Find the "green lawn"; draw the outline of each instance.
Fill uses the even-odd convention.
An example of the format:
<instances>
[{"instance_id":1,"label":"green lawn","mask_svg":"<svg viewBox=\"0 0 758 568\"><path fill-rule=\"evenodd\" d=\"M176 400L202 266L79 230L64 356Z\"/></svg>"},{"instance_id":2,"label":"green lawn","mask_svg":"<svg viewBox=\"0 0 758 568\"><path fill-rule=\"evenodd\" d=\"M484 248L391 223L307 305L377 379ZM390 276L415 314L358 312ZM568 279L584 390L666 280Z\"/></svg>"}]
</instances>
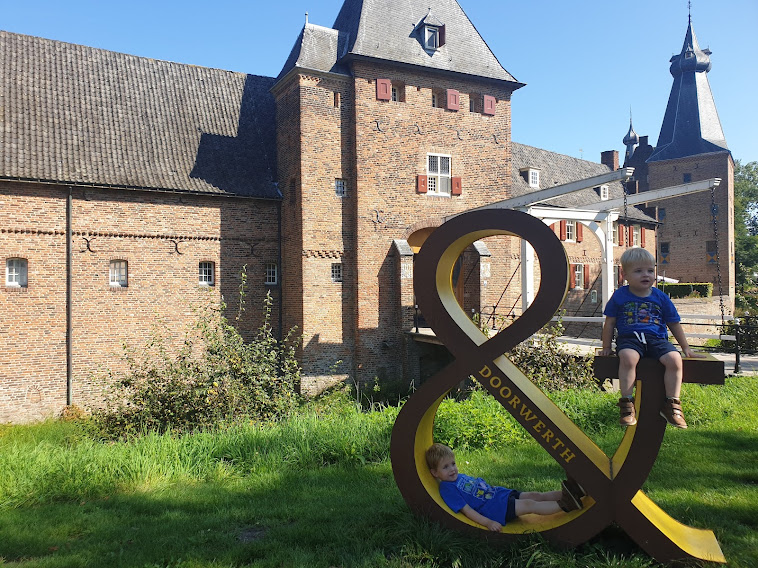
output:
<instances>
[{"instance_id":1,"label":"green lawn","mask_svg":"<svg viewBox=\"0 0 758 568\"><path fill-rule=\"evenodd\" d=\"M620 529L611 528L577 550L561 551L533 535L503 549L451 533L410 514L395 485L388 456L389 437L397 408L360 413L348 400L337 398L321 404L309 404L302 413L276 426L239 425L221 431L178 438L151 434L129 442L107 443L93 440L79 423L50 422L31 426L0 426L0 566L36 567L321 567L514 566L549 567L656 566ZM644 489L657 504L680 522L714 530L731 567L758 567L758 377L728 378L725 387L685 385L683 401L690 428L684 432L669 428L656 464ZM446 402L438 415L438 438L443 442L452 430L465 432L455 440L460 469L524 490L555 489L564 472L532 440L526 439L484 394L461 403ZM622 436L612 395L584 392L556 393L553 397L606 452L611 452ZM479 430L505 424L497 436L481 436Z\"/></svg>"}]
</instances>

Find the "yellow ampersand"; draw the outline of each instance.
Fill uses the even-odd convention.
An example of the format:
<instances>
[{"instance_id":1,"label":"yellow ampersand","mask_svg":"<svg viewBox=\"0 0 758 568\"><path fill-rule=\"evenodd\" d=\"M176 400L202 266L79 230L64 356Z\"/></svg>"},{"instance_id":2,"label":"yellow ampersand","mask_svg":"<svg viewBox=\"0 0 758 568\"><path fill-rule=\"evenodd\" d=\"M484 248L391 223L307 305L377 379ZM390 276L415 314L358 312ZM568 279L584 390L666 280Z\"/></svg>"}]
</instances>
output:
<instances>
[{"instance_id":1,"label":"yellow ampersand","mask_svg":"<svg viewBox=\"0 0 758 568\"><path fill-rule=\"evenodd\" d=\"M617 451L610 458L504 355L548 323L562 303L567 291L569 267L564 248L551 229L532 215L512 210L480 210L459 215L436 229L424 244L414 264L414 282L419 308L435 333L454 356L456 361L428 380L408 399L398 416L392 432L391 455L394 478L405 500L414 511L432 518L450 528L494 536L460 514L455 514L446 507L425 461L424 452L433 442L433 425L437 409L449 391L472 375L588 493L582 510L510 521L496 537L513 538L526 533L540 532L546 538L572 547L584 543L614 522L652 556L662 562L687 558L696 558L718 562L726 561L712 531L688 527L671 518L640 490L659 452L667 422L657 414L663 395L663 380L647 380L637 386L638 425L628 428ZM475 241L500 234L522 238L532 246L538 259L541 277L539 290L529 308L518 318L492 338L486 338L458 304L453 290L452 276L455 263L462 252Z\"/></svg>"}]
</instances>

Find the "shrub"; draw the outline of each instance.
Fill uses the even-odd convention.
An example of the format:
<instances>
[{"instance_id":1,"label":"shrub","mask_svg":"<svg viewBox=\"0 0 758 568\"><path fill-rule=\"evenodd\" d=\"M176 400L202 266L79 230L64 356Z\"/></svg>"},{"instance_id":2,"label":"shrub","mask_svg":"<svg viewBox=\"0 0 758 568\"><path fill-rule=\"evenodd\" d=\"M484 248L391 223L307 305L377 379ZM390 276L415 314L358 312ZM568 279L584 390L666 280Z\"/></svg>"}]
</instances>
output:
<instances>
[{"instance_id":1,"label":"shrub","mask_svg":"<svg viewBox=\"0 0 758 568\"><path fill-rule=\"evenodd\" d=\"M662 283L664 282L658 284L658 288L672 298L699 297L711 297L713 292L713 283Z\"/></svg>"},{"instance_id":2,"label":"shrub","mask_svg":"<svg viewBox=\"0 0 758 568\"><path fill-rule=\"evenodd\" d=\"M288 414L297 404L296 390L300 378L292 330L282 342L275 338L270 324L273 299L268 294L264 302L264 320L254 340L247 343L222 314L225 306L207 306L200 311L197 322L176 355L171 354L161 333L156 332L142 349L125 348L128 371L121 377L112 377L105 407L93 412L93 423L101 435L110 438L123 437L148 431L182 433L218 424L242 419L258 421L275 420Z\"/></svg>"},{"instance_id":3,"label":"shrub","mask_svg":"<svg viewBox=\"0 0 758 568\"><path fill-rule=\"evenodd\" d=\"M561 348L558 338L563 332L563 324L559 321L554 325L546 327L538 334L518 345L507 354L513 363L542 390L549 391L562 391L575 388L598 388L598 383L594 377L592 365L594 359L590 356L570 353Z\"/></svg>"}]
</instances>

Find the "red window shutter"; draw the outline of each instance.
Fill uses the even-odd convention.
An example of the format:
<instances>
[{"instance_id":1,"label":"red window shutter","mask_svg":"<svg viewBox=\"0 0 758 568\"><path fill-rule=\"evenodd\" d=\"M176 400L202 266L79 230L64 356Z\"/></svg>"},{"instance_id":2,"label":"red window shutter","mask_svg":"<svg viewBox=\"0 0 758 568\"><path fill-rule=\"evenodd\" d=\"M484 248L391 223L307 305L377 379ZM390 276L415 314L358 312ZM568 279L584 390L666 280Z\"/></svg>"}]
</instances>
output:
<instances>
[{"instance_id":1,"label":"red window shutter","mask_svg":"<svg viewBox=\"0 0 758 568\"><path fill-rule=\"evenodd\" d=\"M392 93L392 89L391 80L387 79L376 79L376 96L377 100L383 100L387 101L391 100Z\"/></svg>"},{"instance_id":2,"label":"red window shutter","mask_svg":"<svg viewBox=\"0 0 758 568\"><path fill-rule=\"evenodd\" d=\"M576 242L578 243L582 242L583 238L583 224L578 221L575 223L576 229Z\"/></svg>"},{"instance_id":3,"label":"red window shutter","mask_svg":"<svg viewBox=\"0 0 758 568\"><path fill-rule=\"evenodd\" d=\"M619 224L618 227L618 242L619 246L623 246L625 243L625 238L624 238L626 233L625 228L623 225Z\"/></svg>"},{"instance_id":4,"label":"red window shutter","mask_svg":"<svg viewBox=\"0 0 758 568\"><path fill-rule=\"evenodd\" d=\"M447 97L447 109L457 111L460 109L460 95L458 91L453 89L448 89L446 93Z\"/></svg>"},{"instance_id":5,"label":"red window shutter","mask_svg":"<svg viewBox=\"0 0 758 568\"><path fill-rule=\"evenodd\" d=\"M426 175L418 175L417 180L416 187L417 193L427 193L428 187L427 183L428 183Z\"/></svg>"},{"instance_id":6,"label":"red window shutter","mask_svg":"<svg viewBox=\"0 0 758 568\"><path fill-rule=\"evenodd\" d=\"M496 111L496 102L495 97L488 95L484 95L483 100L483 114L490 115L495 115Z\"/></svg>"},{"instance_id":7,"label":"red window shutter","mask_svg":"<svg viewBox=\"0 0 758 568\"><path fill-rule=\"evenodd\" d=\"M634 229L632 225L628 225L628 235L627 242L629 246L632 246L634 242Z\"/></svg>"},{"instance_id":8,"label":"red window shutter","mask_svg":"<svg viewBox=\"0 0 758 568\"><path fill-rule=\"evenodd\" d=\"M462 194L462 181L461 177L452 177L451 182L452 180L451 194L456 196Z\"/></svg>"},{"instance_id":9,"label":"red window shutter","mask_svg":"<svg viewBox=\"0 0 758 568\"><path fill-rule=\"evenodd\" d=\"M640 246L645 247L646 241L645 236L645 232L646 232L644 227L641 227L640 230Z\"/></svg>"},{"instance_id":10,"label":"red window shutter","mask_svg":"<svg viewBox=\"0 0 758 568\"><path fill-rule=\"evenodd\" d=\"M439 27L439 33L438 37L439 47L441 47L445 44L446 40L446 29L445 25L443 25Z\"/></svg>"},{"instance_id":11,"label":"red window shutter","mask_svg":"<svg viewBox=\"0 0 758 568\"><path fill-rule=\"evenodd\" d=\"M583 278L584 282L582 287L585 289L589 288L590 280L590 269L589 264L584 264L583 269Z\"/></svg>"},{"instance_id":12,"label":"red window shutter","mask_svg":"<svg viewBox=\"0 0 758 568\"><path fill-rule=\"evenodd\" d=\"M570 275L569 289L574 289L576 286L576 265L574 264L570 264L569 277Z\"/></svg>"},{"instance_id":13,"label":"red window shutter","mask_svg":"<svg viewBox=\"0 0 758 568\"><path fill-rule=\"evenodd\" d=\"M567 237L566 222L565 220L561 220L559 223L559 237L561 241L565 241Z\"/></svg>"}]
</instances>

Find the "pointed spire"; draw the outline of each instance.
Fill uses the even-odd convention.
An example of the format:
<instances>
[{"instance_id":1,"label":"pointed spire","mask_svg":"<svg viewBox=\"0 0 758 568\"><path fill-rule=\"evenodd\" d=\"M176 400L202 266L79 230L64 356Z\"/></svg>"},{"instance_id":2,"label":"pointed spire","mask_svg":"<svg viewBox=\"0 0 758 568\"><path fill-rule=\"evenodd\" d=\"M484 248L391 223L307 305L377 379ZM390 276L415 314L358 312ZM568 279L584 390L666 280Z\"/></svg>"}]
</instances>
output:
<instances>
[{"instance_id":1,"label":"pointed spire","mask_svg":"<svg viewBox=\"0 0 758 568\"><path fill-rule=\"evenodd\" d=\"M688 17L688 24L681 53L670 58L670 72L674 79L664 119L656 148L648 162L673 159L700 154L728 150L708 80L706 74L711 70L710 49L701 50L694 32L690 13Z\"/></svg>"},{"instance_id":2,"label":"pointed spire","mask_svg":"<svg viewBox=\"0 0 758 568\"><path fill-rule=\"evenodd\" d=\"M632 112L630 106L630 124L629 129L623 140L623 143L626 147L625 159L625 163L629 161L634 151L634 147L639 143L639 138L633 128L632 123Z\"/></svg>"}]
</instances>

